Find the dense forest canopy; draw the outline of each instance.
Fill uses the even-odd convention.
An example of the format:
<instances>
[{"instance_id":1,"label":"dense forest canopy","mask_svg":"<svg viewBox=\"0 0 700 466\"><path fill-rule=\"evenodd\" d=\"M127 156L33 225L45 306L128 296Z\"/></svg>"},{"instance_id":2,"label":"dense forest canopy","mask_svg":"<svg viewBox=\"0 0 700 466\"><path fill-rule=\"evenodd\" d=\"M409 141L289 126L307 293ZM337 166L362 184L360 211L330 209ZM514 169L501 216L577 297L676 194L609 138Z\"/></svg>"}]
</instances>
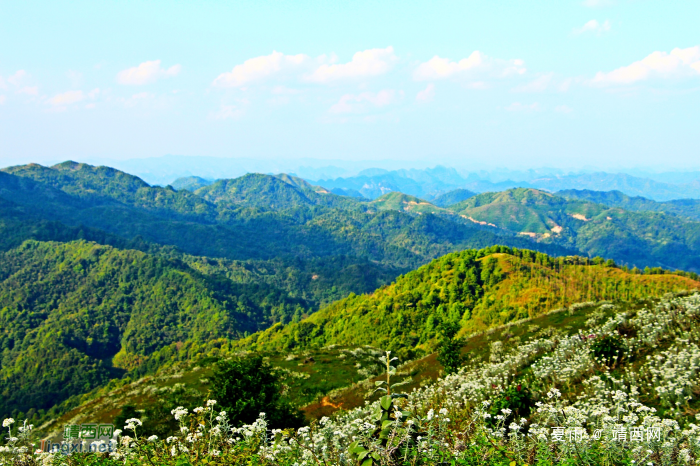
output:
<instances>
[{"instance_id":1,"label":"dense forest canopy","mask_svg":"<svg viewBox=\"0 0 700 466\"><path fill-rule=\"evenodd\" d=\"M0 170L0 393L3 397L0 413L46 409L119 378L146 375L170 364L219 351L296 349L336 344L369 344L389 348L408 358L433 350L441 323L454 322L463 335L583 300L642 298L697 286L696 275L670 275L660 268L698 270L699 224L688 216L656 209L631 211L585 199L568 199L533 189L484 194L457 192L436 201L448 208L394 191L372 201L335 194L294 176L250 174L233 180L190 180L179 188L150 186L138 178L111 168L67 162L49 168L34 164Z\"/></svg>"},{"instance_id":2,"label":"dense forest canopy","mask_svg":"<svg viewBox=\"0 0 700 466\"><path fill-rule=\"evenodd\" d=\"M301 322L284 326L276 325L241 342L259 350L289 350L298 347L320 347L330 345L369 345L391 349L407 357L433 349L440 324L444 322L458 322L462 334L482 330L519 319L534 317L546 311L567 306L575 302L597 300L631 300L662 296L668 292L698 288L698 274L668 274L660 269L648 269L645 273L620 269L610 260L569 257L556 258L532 251L495 246L489 248L451 253L400 277L393 283L370 294L352 295L323 309Z\"/></svg>"},{"instance_id":3,"label":"dense forest canopy","mask_svg":"<svg viewBox=\"0 0 700 466\"><path fill-rule=\"evenodd\" d=\"M200 274L184 264L132 250L120 250L87 242L47 243L28 241L18 248L0 254L0 349L3 355L0 370L0 393L3 397L2 412L9 410L45 409L69 396L87 391L131 370L156 367L166 361L186 341L203 344L221 338L234 339L253 333L276 322L289 321L311 311L306 300L290 298L286 292L265 284L243 284Z\"/></svg>"}]
</instances>

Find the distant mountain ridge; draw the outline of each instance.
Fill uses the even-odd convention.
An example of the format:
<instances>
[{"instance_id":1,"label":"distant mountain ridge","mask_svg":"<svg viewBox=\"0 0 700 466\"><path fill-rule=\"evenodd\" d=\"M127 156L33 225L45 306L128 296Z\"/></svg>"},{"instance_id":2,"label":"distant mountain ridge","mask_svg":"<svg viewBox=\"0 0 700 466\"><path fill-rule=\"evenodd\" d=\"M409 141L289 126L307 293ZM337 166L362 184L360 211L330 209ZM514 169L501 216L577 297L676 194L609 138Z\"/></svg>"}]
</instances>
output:
<instances>
[{"instance_id":1,"label":"distant mountain ridge","mask_svg":"<svg viewBox=\"0 0 700 466\"><path fill-rule=\"evenodd\" d=\"M353 257L360 263L374 262L381 267L399 268L414 267L442 254L462 248L503 244L537 249L556 254L578 253L603 256L630 265L700 270L698 221L658 212L631 211L586 201L565 198L529 188L476 195L446 208L438 206L420 197L393 191L371 201L333 194L329 189L286 174L276 175L249 174L235 179L223 179L194 190L153 187L138 178L111 168L66 162L52 167L29 165L4 169L0 174L0 198L15 204L15 219L19 208L29 212L38 222L59 222L68 228L85 227L98 239L97 229L107 234L104 238L114 244L119 237L122 245L134 241L162 246L173 246L188 254L239 260L266 260L283 257L311 260L340 255ZM458 175L454 170L437 169L427 172L432 181L441 179L453 182ZM401 174L418 179L428 175L420 171L407 171ZM31 235L23 238L48 239L52 237Z\"/></svg>"},{"instance_id":2,"label":"distant mountain ridge","mask_svg":"<svg viewBox=\"0 0 700 466\"><path fill-rule=\"evenodd\" d=\"M654 211L677 215L700 221L700 200L694 199L681 199L662 202L655 201L639 196L631 197L617 190L603 192L599 191L585 190L563 190L556 193L557 195L570 199L579 199L586 200L614 207L618 207L632 211Z\"/></svg>"},{"instance_id":3,"label":"distant mountain ridge","mask_svg":"<svg viewBox=\"0 0 700 466\"><path fill-rule=\"evenodd\" d=\"M700 221L662 212L645 210L631 211L578 198L567 198L531 188L516 188L500 192L480 194L447 208L469 220L529 236L538 241L572 246L590 256L612 257L623 263L633 263L643 257L645 263L654 263L658 266L669 267L668 261L671 257L684 263L677 262L672 266L687 270L700 271ZM595 195L589 192L589 196L598 199L616 197L602 193ZM665 205L660 202L653 205Z\"/></svg>"},{"instance_id":4,"label":"distant mountain ridge","mask_svg":"<svg viewBox=\"0 0 700 466\"><path fill-rule=\"evenodd\" d=\"M188 254L241 260L291 257L306 259L336 255L351 256L364 263L371 261L393 267L412 267L452 250L498 243L545 248L548 252L565 253L566 248L550 245L538 245L521 238L484 231L474 226L455 224L438 216L417 216L393 210L373 212L370 206L345 196L339 196L296 177L253 174L230 180L220 180L195 192L152 186L134 176L109 168L67 162L51 167L32 165L8 168L0 171L0 197L21 207L25 213L45 221L59 222L69 227L81 226L98 229L127 241L138 237L142 241L164 246L173 246Z\"/></svg>"},{"instance_id":5,"label":"distant mountain ridge","mask_svg":"<svg viewBox=\"0 0 700 466\"><path fill-rule=\"evenodd\" d=\"M391 171L375 169L366 170L353 177L319 180L318 184L331 189L347 189L359 192L362 196L373 199L394 190L429 200L458 189L464 189L479 193L501 191L514 188L534 188L553 192L570 189L603 191L618 190L630 196L641 196L659 201L690 198L700 198L700 179L682 184L673 184L621 173L609 173L603 172L563 175L535 176L520 180L508 179L494 182L474 174L462 175L457 170L438 166L432 169L418 170L397 170Z\"/></svg>"}]
</instances>

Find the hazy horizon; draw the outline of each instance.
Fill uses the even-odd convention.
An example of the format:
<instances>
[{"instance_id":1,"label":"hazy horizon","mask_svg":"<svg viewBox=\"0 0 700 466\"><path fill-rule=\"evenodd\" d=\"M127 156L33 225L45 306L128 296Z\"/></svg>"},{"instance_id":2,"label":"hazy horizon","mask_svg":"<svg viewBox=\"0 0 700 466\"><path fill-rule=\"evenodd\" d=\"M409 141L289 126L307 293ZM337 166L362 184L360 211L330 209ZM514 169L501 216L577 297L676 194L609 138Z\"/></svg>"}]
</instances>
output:
<instances>
[{"instance_id":1,"label":"hazy horizon","mask_svg":"<svg viewBox=\"0 0 700 466\"><path fill-rule=\"evenodd\" d=\"M602 0L487 3L439 1L333 3L313 1L269 4L262 2L73 2L69 3L1 1L0 41L15 46L0 49L0 165L67 160L126 160L175 154L279 160L297 159L398 161L409 167L427 163L454 166L581 169L588 166L605 170L659 167L663 170L685 170L699 167L697 136L700 81L700 2Z\"/></svg>"},{"instance_id":2,"label":"hazy horizon","mask_svg":"<svg viewBox=\"0 0 700 466\"><path fill-rule=\"evenodd\" d=\"M445 164L426 161L418 163L402 162L394 160L342 160L305 158L268 160L249 158L222 158L203 156L167 156L120 160L98 159L69 159L74 162L98 166L108 166L136 176L153 185L167 185L179 179L194 176L210 180L236 178L248 173L260 173L274 175L285 173L297 176L312 182L330 181L335 179L377 175L383 172L388 173L406 171L410 177L411 172L429 172L441 169L454 170L463 178L472 178L499 184L506 181L525 182L550 177L580 176L594 173L621 174L668 184L683 184L700 180L700 170L674 170L661 167L643 167L606 169L599 167L562 168L552 167L504 167L470 164ZM49 160L39 164L46 166L59 164L70 160ZM0 169L10 167L3 164Z\"/></svg>"}]
</instances>

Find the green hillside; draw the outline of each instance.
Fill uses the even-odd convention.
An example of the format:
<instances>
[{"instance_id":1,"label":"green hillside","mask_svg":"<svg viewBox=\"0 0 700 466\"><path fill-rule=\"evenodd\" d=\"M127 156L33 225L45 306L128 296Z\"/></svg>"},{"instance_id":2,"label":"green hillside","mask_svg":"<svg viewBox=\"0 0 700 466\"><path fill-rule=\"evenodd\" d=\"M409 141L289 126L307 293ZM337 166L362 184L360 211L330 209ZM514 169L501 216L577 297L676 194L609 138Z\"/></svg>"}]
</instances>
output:
<instances>
[{"instance_id":1,"label":"green hillside","mask_svg":"<svg viewBox=\"0 0 700 466\"><path fill-rule=\"evenodd\" d=\"M465 189L456 189L437 196L430 201L435 205L441 207L447 207L456 204L476 195L478 193Z\"/></svg>"},{"instance_id":2,"label":"green hillside","mask_svg":"<svg viewBox=\"0 0 700 466\"><path fill-rule=\"evenodd\" d=\"M285 175L273 176L258 174L249 174L238 178L229 180L219 180L210 185L197 190L196 194L210 202L217 204L224 203L229 203L261 208L268 210L290 209L305 206L323 205L329 207L351 208L360 206L356 202L349 198L332 194L322 188L315 187L298 178Z\"/></svg>"},{"instance_id":3,"label":"green hillside","mask_svg":"<svg viewBox=\"0 0 700 466\"><path fill-rule=\"evenodd\" d=\"M127 251L85 242L61 243L44 243L29 241L20 247L0 254L0 345L3 357L0 369L0 415L16 410L45 409L72 395L78 394L134 371L143 371L178 357L178 349L184 345L207 345L219 338L239 338L272 324L308 312L306 301L291 298L285 293L271 286L256 284L237 284L225 279L203 276L183 264L135 251Z\"/></svg>"},{"instance_id":4,"label":"green hillside","mask_svg":"<svg viewBox=\"0 0 700 466\"><path fill-rule=\"evenodd\" d=\"M520 319L534 317L548 310L564 307L576 302L602 299L625 300L644 299L661 296L667 292L700 288L697 274L683 276L652 271L648 274L628 273L610 262L574 257L556 259L540 253L497 247L449 254L399 278L392 284L367 295L352 295L323 309L301 322L274 326L241 342L241 346L261 350L291 350L332 345L369 345L389 349L407 357L433 349L440 324L444 322L458 322L462 334L477 331Z\"/></svg>"},{"instance_id":5,"label":"green hillside","mask_svg":"<svg viewBox=\"0 0 700 466\"><path fill-rule=\"evenodd\" d=\"M375 360L386 368L306 408L323 419L299 430L274 431L271 436L263 416L254 424L231 430L217 408L192 408L205 405L206 387L211 370L201 367L182 367L103 391L60 418L41 426L44 431L60 438L63 425L80 423L87 419L108 423L119 410L119 403L150 402L179 393L197 393L187 405L188 412L181 419L181 426L195 425L202 436L192 436L189 429L174 432L170 439L153 438L137 427L138 439L121 437L119 455L101 458L93 454L56 455L55 463L68 461L75 466L98 464L119 465L140 464L139 453L146 452L154 464L248 464L293 466L311 458L322 458L327 465L350 465L346 458L369 451L378 464L394 465L450 463L470 465L570 465L696 464L700 454L696 417L700 404L697 390L698 372L700 294L668 293L664 298L632 302L608 301L578 303L533 319L474 335L462 341L463 366L455 373L445 376L434 354L402 365L395 360L388 371L386 361ZM298 353L285 361L270 357L278 370L309 381L313 372L350 371L353 363L362 367L377 349L337 347L318 350L316 368L293 366ZM388 380L404 384L391 390L396 397L373 393L377 383ZM147 411L139 411L138 417L148 423ZM29 454L28 462L43 459Z\"/></svg>"},{"instance_id":6,"label":"green hillside","mask_svg":"<svg viewBox=\"0 0 700 466\"><path fill-rule=\"evenodd\" d=\"M464 335L582 301L644 299L698 286L696 275L672 275L657 268L643 272L616 267L613 262L576 256L597 255L631 265L699 270L700 223L661 212L631 211L583 200L572 200L535 190L516 190L478 195L445 209L395 191L371 203L336 195L293 176L253 174L200 187L195 192L150 186L138 178L110 168L68 162L52 167L30 165L0 170L0 394L0 413L49 409L63 402L61 410L72 407L82 395L122 377L137 378L181 362L189 364L209 354L228 354L244 349L271 351L278 357L286 351L317 351L335 343L351 349L363 344L392 349L404 358L421 356L435 350L441 323L456 322ZM309 382L289 385L300 401L309 402L343 384L327 381L343 371L313 373ZM292 371L293 364L279 361L280 366Z\"/></svg>"},{"instance_id":7,"label":"green hillside","mask_svg":"<svg viewBox=\"0 0 700 466\"><path fill-rule=\"evenodd\" d=\"M443 209L416 197L398 192L389 192L368 203L370 207L379 211L386 210L400 211L416 213L427 213L436 214L449 213Z\"/></svg>"},{"instance_id":8,"label":"green hillside","mask_svg":"<svg viewBox=\"0 0 700 466\"><path fill-rule=\"evenodd\" d=\"M700 271L700 222L658 212L639 211L633 212L584 200L569 199L534 189L518 188L502 192L480 194L448 208L454 212L473 221L485 223L532 238L542 243L557 244L570 247L590 256L603 256L631 266L654 266Z\"/></svg>"},{"instance_id":9,"label":"green hillside","mask_svg":"<svg viewBox=\"0 0 700 466\"><path fill-rule=\"evenodd\" d=\"M574 199L585 200L613 207L618 207L630 211L653 211L676 215L697 221L700 221L700 200L696 199L680 199L662 202L659 202L639 196L629 196L619 191L606 191L608 192L585 190L575 190L574 189L560 191L555 194L568 199Z\"/></svg>"},{"instance_id":10,"label":"green hillside","mask_svg":"<svg viewBox=\"0 0 700 466\"><path fill-rule=\"evenodd\" d=\"M194 176L187 177L179 178L170 184L175 190L187 190L193 192L202 187L212 184L212 181L200 177Z\"/></svg>"},{"instance_id":11,"label":"green hillside","mask_svg":"<svg viewBox=\"0 0 700 466\"><path fill-rule=\"evenodd\" d=\"M134 177L106 168L68 162L52 168L31 165L7 169L0 177L0 197L14 203L44 220L60 222L69 227L84 226L101 230L128 240L135 238L162 246L173 246L187 254L242 260L266 260L283 257L310 259L333 256L351 256L359 263L370 261L391 267L415 267L450 251L493 244L507 244L520 247L529 245L557 254L570 252L563 247L546 245L536 246L525 239L498 235L433 216L429 218L396 211L365 212L365 207L350 198L316 191L297 179L262 175L249 175L233 180L221 180L194 193L149 186ZM126 186L126 192L120 192L121 186Z\"/></svg>"}]
</instances>

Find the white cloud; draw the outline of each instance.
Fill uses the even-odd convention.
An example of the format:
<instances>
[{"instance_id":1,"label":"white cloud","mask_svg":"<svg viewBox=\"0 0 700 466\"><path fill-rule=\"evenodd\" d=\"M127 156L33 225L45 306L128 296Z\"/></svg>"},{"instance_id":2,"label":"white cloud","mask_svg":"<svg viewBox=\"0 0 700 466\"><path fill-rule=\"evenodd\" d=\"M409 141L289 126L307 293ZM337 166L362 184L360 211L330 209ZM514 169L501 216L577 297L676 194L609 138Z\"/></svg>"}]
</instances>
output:
<instances>
[{"instance_id":1,"label":"white cloud","mask_svg":"<svg viewBox=\"0 0 700 466\"><path fill-rule=\"evenodd\" d=\"M548 73L540 76L534 80L529 83L514 88L513 91L518 92L544 92L549 87L552 82L555 73Z\"/></svg>"},{"instance_id":2,"label":"white cloud","mask_svg":"<svg viewBox=\"0 0 700 466\"><path fill-rule=\"evenodd\" d=\"M509 60L502 60L489 57L478 51L474 51L469 57L462 59L457 62L451 61L446 58L442 58L436 55L431 59L419 65L414 72L414 79L419 80L427 80L442 79L456 77L469 76L477 74L488 74L494 77L503 77L514 74L523 74L527 71L524 66L524 61L519 59Z\"/></svg>"},{"instance_id":3,"label":"white cloud","mask_svg":"<svg viewBox=\"0 0 700 466\"><path fill-rule=\"evenodd\" d=\"M3 105L4 104L6 100L6 96L4 95L0 95L0 105Z\"/></svg>"},{"instance_id":4,"label":"white cloud","mask_svg":"<svg viewBox=\"0 0 700 466\"><path fill-rule=\"evenodd\" d=\"M560 105L556 107L555 108L555 112L559 113L568 114L574 111L573 110L571 107L570 107L566 105Z\"/></svg>"},{"instance_id":5,"label":"white cloud","mask_svg":"<svg viewBox=\"0 0 700 466\"><path fill-rule=\"evenodd\" d=\"M349 113L360 113L366 111L371 107L380 108L398 102L403 96L403 91L387 90L382 90L376 93L364 92L356 95L350 94L346 94L341 97L338 103L334 104L329 110L330 113L338 114Z\"/></svg>"},{"instance_id":6,"label":"white cloud","mask_svg":"<svg viewBox=\"0 0 700 466\"><path fill-rule=\"evenodd\" d=\"M430 102L434 99L435 93L435 88L433 83L429 83L424 90L418 92L416 96L416 100L422 102Z\"/></svg>"},{"instance_id":7,"label":"white cloud","mask_svg":"<svg viewBox=\"0 0 700 466\"><path fill-rule=\"evenodd\" d=\"M676 48L669 53L660 51L656 51L641 60L609 72L598 72L590 83L597 85L630 84L653 78L677 78L689 76L700 76L700 45L684 49Z\"/></svg>"},{"instance_id":8,"label":"white cloud","mask_svg":"<svg viewBox=\"0 0 700 466\"><path fill-rule=\"evenodd\" d=\"M24 70L19 70L7 78L7 83L0 76L0 89L7 89L10 87L6 84L9 83L16 89L15 92L19 94L24 94L28 95L37 96L39 92L38 86L30 86L26 85L29 77L29 74Z\"/></svg>"},{"instance_id":9,"label":"white cloud","mask_svg":"<svg viewBox=\"0 0 700 466\"><path fill-rule=\"evenodd\" d=\"M573 34L582 34L587 32L591 32L595 33L599 35L605 32L610 31L611 27L610 21L606 19L603 23L599 23L597 20L593 19L585 23L582 27L573 29Z\"/></svg>"},{"instance_id":10,"label":"white cloud","mask_svg":"<svg viewBox=\"0 0 700 466\"><path fill-rule=\"evenodd\" d=\"M298 67L310 61L310 57L304 54L292 55L286 55L277 51L273 51L270 55L256 57L247 60L243 63L234 67L232 71L220 74L213 82L213 86L220 87L241 87L252 82L259 81L274 75L279 74Z\"/></svg>"},{"instance_id":11,"label":"white cloud","mask_svg":"<svg viewBox=\"0 0 700 466\"><path fill-rule=\"evenodd\" d=\"M127 99L122 99L124 106L129 108L134 107L142 103L153 99L155 96L154 94L146 92L140 92L133 95Z\"/></svg>"},{"instance_id":12,"label":"white cloud","mask_svg":"<svg viewBox=\"0 0 700 466\"><path fill-rule=\"evenodd\" d=\"M570 78L565 78L558 86L558 90L561 92L567 92L570 87L574 79Z\"/></svg>"},{"instance_id":13,"label":"white cloud","mask_svg":"<svg viewBox=\"0 0 700 466\"><path fill-rule=\"evenodd\" d=\"M119 84L128 85L142 85L152 83L162 78L166 78L175 76L181 72L181 66L177 64L167 69L161 68L161 60L142 62L140 65L120 71L117 75L116 79Z\"/></svg>"},{"instance_id":14,"label":"white cloud","mask_svg":"<svg viewBox=\"0 0 700 466\"><path fill-rule=\"evenodd\" d=\"M64 106L79 102L85 99L85 96L83 92L78 90L79 91L69 91L62 93L56 95L48 100L48 104L55 106Z\"/></svg>"},{"instance_id":15,"label":"white cloud","mask_svg":"<svg viewBox=\"0 0 700 466\"><path fill-rule=\"evenodd\" d=\"M37 86L25 86L17 91L17 93L22 94L31 95L35 96L39 94Z\"/></svg>"},{"instance_id":16,"label":"white cloud","mask_svg":"<svg viewBox=\"0 0 700 466\"><path fill-rule=\"evenodd\" d=\"M513 112L523 112L528 113L537 111L541 110L540 104L536 102L529 105L518 102L515 102L504 108L505 110Z\"/></svg>"},{"instance_id":17,"label":"white cloud","mask_svg":"<svg viewBox=\"0 0 700 466\"><path fill-rule=\"evenodd\" d=\"M322 64L312 73L306 77L306 81L321 83L326 83L339 80L350 79L358 79L376 76L384 74L390 70L394 62L399 59L394 54L393 46L382 49L370 49L355 53L351 61L343 64Z\"/></svg>"},{"instance_id":18,"label":"white cloud","mask_svg":"<svg viewBox=\"0 0 700 466\"><path fill-rule=\"evenodd\" d=\"M9 77L8 77L7 81L11 84L15 86L20 86L25 80L29 75L27 74L25 70L18 70L16 73Z\"/></svg>"},{"instance_id":19,"label":"white cloud","mask_svg":"<svg viewBox=\"0 0 700 466\"><path fill-rule=\"evenodd\" d=\"M88 93L88 96L89 98L94 100L100 92L100 90L99 88L95 88Z\"/></svg>"},{"instance_id":20,"label":"white cloud","mask_svg":"<svg viewBox=\"0 0 700 466\"><path fill-rule=\"evenodd\" d=\"M219 110L211 115L215 119L223 119L221 120L230 119L237 120L241 118L245 114L245 110L239 106L222 104Z\"/></svg>"}]
</instances>

